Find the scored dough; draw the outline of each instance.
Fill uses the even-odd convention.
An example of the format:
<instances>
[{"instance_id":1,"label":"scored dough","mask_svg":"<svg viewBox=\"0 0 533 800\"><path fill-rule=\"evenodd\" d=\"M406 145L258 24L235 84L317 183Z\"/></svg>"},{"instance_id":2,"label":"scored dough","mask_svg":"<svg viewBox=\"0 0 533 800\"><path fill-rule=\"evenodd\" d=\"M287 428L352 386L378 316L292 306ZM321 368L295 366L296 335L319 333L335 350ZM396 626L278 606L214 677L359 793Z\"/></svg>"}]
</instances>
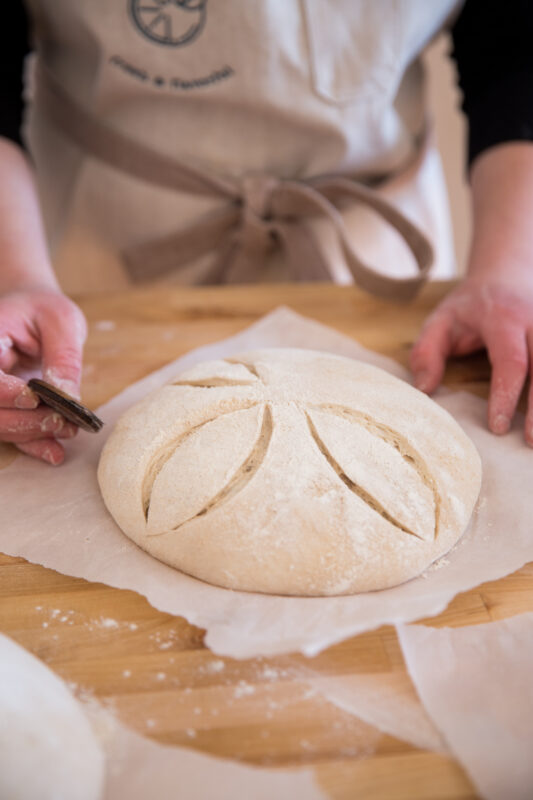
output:
<instances>
[{"instance_id":1,"label":"scored dough","mask_svg":"<svg viewBox=\"0 0 533 800\"><path fill-rule=\"evenodd\" d=\"M355 360L307 350L268 349L198 365L151 394L121 417L103 450L97 474L104 501L120 528L138 545L163 562L210 583L232 589L288 595L312 596L345 594L388 588L414 577L451 548L466 529L481 486L481 463L474 445L450 415L424 394L380 369Z\"/></svg>"}]
</instances>

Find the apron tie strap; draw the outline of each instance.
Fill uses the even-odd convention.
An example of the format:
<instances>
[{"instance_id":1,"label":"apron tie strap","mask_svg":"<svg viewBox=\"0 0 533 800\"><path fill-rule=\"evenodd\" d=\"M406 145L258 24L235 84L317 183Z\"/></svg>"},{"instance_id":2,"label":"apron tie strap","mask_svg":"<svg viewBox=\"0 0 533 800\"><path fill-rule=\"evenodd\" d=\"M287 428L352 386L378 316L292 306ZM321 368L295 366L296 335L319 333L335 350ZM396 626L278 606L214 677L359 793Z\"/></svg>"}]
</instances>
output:
<instances>
[{"instance_id":1,"label":"apron tie strap","mask_svg":"<svg viewBox=\"0 0 533 800\"><path fill-rule=\"evenodd\" d=\"M160 277L201 256L214 252L220 254L210 279L224 281L231 272L231 280L245 281L253 277L263 259L276 247L284 249L292 279L308 281L336 281L337 269L324 254L310 224L313 218L325 219L335 234L354 280L359 287L379 296L405 301L413 298L427 279L433 259L433 250L425 235L398 210L370 187L345 175L328 175L302 180L285 180L261 173L246 174L241 180L220 177L196 167L161 154L126 137L80 106L41 65L37 73L36 100L52 122L72 141L86 153L145 182L191 194L207 196L222 201L215 209L166 236L127 248L123 253L125 266L132 281L138 282ZM353 202L364 203L399 233L413 254L418 270L416 275L404 278L386 276L360 259L353 247L340 208Z\"/></svg>"},{"instance_id":2,"label":"apron tie strap","mask_svg":"<svg viewBox=\"0 0 533 800\"><path fill-rule=\"evenodd\" d=\"M279 185L279 181L275 177L261 173L245 175L240 183L241 209L240 229L237 237L241 247L251 254L265 254L272 250L274 245L272 222L272 198Z\"/></svg>"}]
</instances>

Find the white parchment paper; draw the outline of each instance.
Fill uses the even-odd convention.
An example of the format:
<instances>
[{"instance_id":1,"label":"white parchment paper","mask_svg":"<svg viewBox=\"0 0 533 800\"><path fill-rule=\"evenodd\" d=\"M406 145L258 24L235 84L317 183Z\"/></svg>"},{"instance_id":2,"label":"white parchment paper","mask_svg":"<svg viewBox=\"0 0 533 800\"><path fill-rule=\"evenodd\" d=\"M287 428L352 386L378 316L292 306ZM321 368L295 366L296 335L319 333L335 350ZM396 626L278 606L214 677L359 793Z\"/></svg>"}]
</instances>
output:
<instances>
[{"instance_id":1,"label":"white parchment paper","mask_svg":"<svg viewBox=\"0 0 533 800\"><path fill-rule=\"evenodd\" d=\"M483 797L489 800L530 800L533 796L533 613L526 613L505 620L455 629L448 628L436 629L420 625L398 626L398 634L410 674L427 711L444 736L451 751L466 769Z\"/></svg>"},{"instance_id":2,"label":"white parchment paper","mask_svg":"<svg viewBox=\"0 0 533 800\"><path fill-rule=\"evenodd\" d=\"M306 800L326 800L327 795L317 786L311 769L269 769L249 766L177 747L166 746L142 737L116 722L112 736L106 744L107 768L106 786L103 800L136 800L181 798L188 800L290 800L300 797Z\"/></svg>"},{"instance_id":3,"label":"white parchment paper","mask_svg":"<svg viewBox=\"0 0 533 800\"><path fill-rule=\"evenodd\" d=\"M330 703L385 733L407 742L421 749L435 752L448 753L448 748L433 720L429 717L416 692L408 675L403 672L379 673L309 677L307 682Z\"/></svg>"},{"instance_id":4,"label":"white parchment paper","mask_svg":"<svg viewBox=\"0 0 533 800\"><path fill-rule=\"evenodd\" d=\"M101 435L80 434L69 449L68 463L58 470L21 456L0 473L1 510L0 551L27 559L64 573L140 592L158 609L185 617L191 623L207 629L206 643L216 653L242 658L299 651L311 655L354 634L386 624L408 622L441 612L456 594L486 581L508 574L533 559L533 501L531 491L533 453L523 443L520 418L511 433L499 439L485 430L486 402L468 394L443 391L435 399L456 418L480 450L484 472L482 492L468 532L450 554L417 579L391 589L350 597L328 598L289 598L236 592L214 587L178 572L147 555L123 535L104 508L95 478L100 450L120 414L147 393L200 360L223 357L254 348L284 346L317 349L368 361L408 380L407 374L397 363L363 348L350 338L281 307L235 337L196 350L133 385L98 410L106 425Z\"/></svg>"}]
</instances>

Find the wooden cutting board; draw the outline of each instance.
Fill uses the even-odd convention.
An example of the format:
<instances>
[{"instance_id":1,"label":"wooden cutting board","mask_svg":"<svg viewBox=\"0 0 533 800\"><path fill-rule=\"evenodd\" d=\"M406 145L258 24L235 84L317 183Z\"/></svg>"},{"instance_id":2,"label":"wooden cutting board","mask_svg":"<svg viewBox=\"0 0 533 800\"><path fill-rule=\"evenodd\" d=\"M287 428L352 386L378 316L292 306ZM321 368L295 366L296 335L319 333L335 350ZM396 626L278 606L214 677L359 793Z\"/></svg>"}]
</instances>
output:
<instances>
[{"instance_id":1,"label":"wooden cutting board","mask_svg":"<svg viewBox=\"0 0 533 800\"><path fill-rule=\"evenodd\" d=\"M467 775L451 757L423 751L376 730L311 692L303 677L309 668L324 676L372 675L393 681L414 697L393 627L383 627L331 647L311 662L300 655L240 661L217 658L203 646L203 632L179 618L154 610L141 595L65 576L18 559L0 555L0 630L37 655L69 683L80 696L97 698L129 726L160 741L263 766L313 765L322 788L335 800L442 800L477 797ZM95 408L129 384L193 348L237 333L267 312L283 304L356 338L360 343L406 364L409 350L425 317L449 288L447 284L429 285L415 303L403 307L370 297L352 288L317 285L273 285L253 287L150 289L89 297L79 302L90 321L82 390L85 402ZM512 575L458 596L442 614L426 622L435 626L462 626L486 622L533 609L533 564ZM446 373L446 384L487 396L490 367L482 355L455 360ZM13 457L13 450L0 446L0 465Z\"/></svg>"}]
</instances>

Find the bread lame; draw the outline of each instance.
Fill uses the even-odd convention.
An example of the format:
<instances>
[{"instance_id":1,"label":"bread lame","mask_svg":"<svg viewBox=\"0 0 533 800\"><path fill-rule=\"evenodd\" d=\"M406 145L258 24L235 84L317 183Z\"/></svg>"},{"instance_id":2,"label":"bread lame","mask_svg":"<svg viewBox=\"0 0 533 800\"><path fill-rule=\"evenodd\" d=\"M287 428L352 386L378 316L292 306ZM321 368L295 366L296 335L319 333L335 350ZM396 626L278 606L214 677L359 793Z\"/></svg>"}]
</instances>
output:
<instances>
[{"instance_id":1,"label":"bread lame","mask_svg":"<svg viewBox=\"0 0 533 800\"><path fill-rule=\"evenodd\" d=\"M66 419L86 431L96 433L100 431L103 426L103 421L90 410L74 398L56 387L40 379L31 379L28 383L29 388L36 394L43 403L58 412Z\"/></svg>"}]
</instances>

